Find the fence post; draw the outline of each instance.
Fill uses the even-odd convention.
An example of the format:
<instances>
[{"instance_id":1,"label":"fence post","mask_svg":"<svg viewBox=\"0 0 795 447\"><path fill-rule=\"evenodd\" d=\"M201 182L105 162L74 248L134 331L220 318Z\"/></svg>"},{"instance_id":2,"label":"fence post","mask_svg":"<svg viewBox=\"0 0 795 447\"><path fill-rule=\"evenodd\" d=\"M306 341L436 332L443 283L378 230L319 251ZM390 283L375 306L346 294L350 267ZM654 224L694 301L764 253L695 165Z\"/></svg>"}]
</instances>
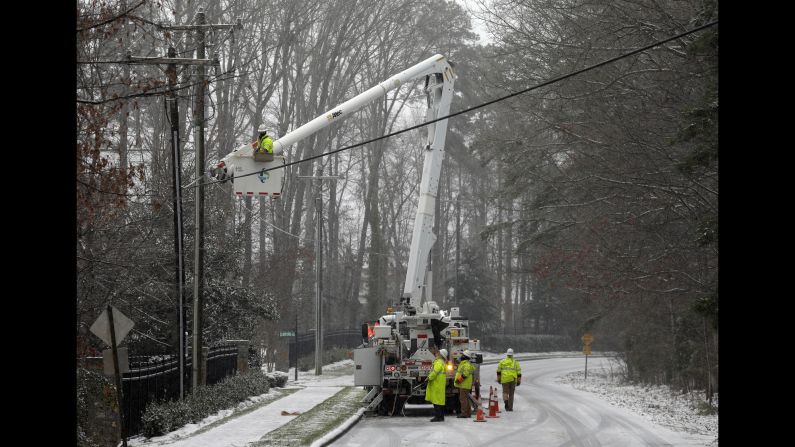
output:
<instances>
[{"instance_id":1,"label":"fence post","mask_svg":"<svg viewBox=\"0 0 795 447\"><path fill-rule=\"evenodd\" d=\"M238 374L242 374L248 371L248 356L249 340L241 340L237 342L238 353L237 360L237 368Z\"/></svg>"},{"instance_id":2,"label":"fence post","mask_svg":"<svg viewBox=\"0 0 795 447\"><path fill-rule=\"evenodd\" d=\"M208 358L209 351L209 347L204 346L202 348L201 359L201 363L205 366L200 370L201 374L198 379L200 385L206 385L207 383Z\"/></svg>"}]
</instances>

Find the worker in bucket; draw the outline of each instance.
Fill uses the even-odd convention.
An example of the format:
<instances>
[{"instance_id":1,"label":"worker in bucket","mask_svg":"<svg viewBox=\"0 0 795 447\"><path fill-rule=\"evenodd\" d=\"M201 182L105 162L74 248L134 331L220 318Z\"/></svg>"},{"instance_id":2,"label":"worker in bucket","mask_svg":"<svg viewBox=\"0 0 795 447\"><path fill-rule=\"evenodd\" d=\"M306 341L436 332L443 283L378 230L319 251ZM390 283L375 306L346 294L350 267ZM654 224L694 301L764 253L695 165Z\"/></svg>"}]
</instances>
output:
<instances>
[{"instance_id":1,"label":"worker in bucket","mask_svg":"<svg viewBox=\"0 0 795 447\"><path fill-rule=\"evenodd\" d=\"M468 395L472 387L473 379L475 368L470 362L471 355L470 351L465 349L462 354L460 362L455 376L454 385L459 390L459 399L461 411L457 418L467 418L471 417L471 412L470 401Z\"/></svg>"},{"instance_id":2,"label":"worker in bucket","mask_svg":"<svg viewBox=\"0 0 795 447\"><path fill-rule=\"evenodd\" d=\"M434 407L434 416L429 422L440 422L444 421L445 398L447 377L446 378L445 364L447 359L448 353L446 349L436 350L436 357L433 363L432 368L428 376L426 389L425 400L431 402Z\"/></svg>"},{"instance_id":3,"label":"worker in bucket","mask_svg":"<svg viewBox=\"0 0 795 447\"><path fill-rule=\"evenodd\" d=\"M258 138L255 146L254 157L255 161L273 161L273 141L270 136L267 135L267 129L265 125L260 125L258 129Z\"/></svg>"},{"instance_id":4,"label":"worker in bucket","mask_svg":"<svg viewBox=\"0 0 795 447\"><path fill-rule=\"evenodd\" d=\"M497 380L502 386L504 403L506 411L513 411L513 404L515 387L520 385L521 381L521 368L518 361L513 358L514 352L512 348L508 348L507 353L507 357L499 362L497 369Z\"/></svg>"}]
</instances>

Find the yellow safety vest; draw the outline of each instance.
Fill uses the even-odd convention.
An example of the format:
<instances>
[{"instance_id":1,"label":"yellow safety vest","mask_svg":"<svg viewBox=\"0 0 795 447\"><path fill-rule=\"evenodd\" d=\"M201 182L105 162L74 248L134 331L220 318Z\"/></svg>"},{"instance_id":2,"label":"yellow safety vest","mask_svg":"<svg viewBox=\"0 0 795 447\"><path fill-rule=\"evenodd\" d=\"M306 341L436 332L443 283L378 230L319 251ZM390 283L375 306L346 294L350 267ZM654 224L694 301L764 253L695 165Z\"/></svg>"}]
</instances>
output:
<instances>
[{"instance_id":1,"label":"yellow safety vest","mask_svg":"<svg viewBox=\"0 0 795 447\"><path fill-rule=\"evenodd\" d=\"M512 382L516 380L519 374L521 376L521 368L518 362L513 357L508 357L499 362L497 369L497 373L501 373L500 380L501 384Z\"/></svg>"},{"instance_id":2,"label":"yellow safety vest","mask_svg":"<svg viewBox=\"0 0 795 447\"><path fill-rule=\"evenodd\" d=\"M273 153L273 141L267 134L259 140L258 145L257 152Z\"/></svg>"},{"instance_id":3,"label":"yellow safety vest","mask_svg":"<svg viewBox=\"0 0 795 447\"><path fill-rule=\"evenodd\" d=\"M470 390L472 386L473 378L473 374L475 369L473 365L467 360L463 360L458 366L458 367L454 382L454 386L457 388L461 388L466 390ZM463 380L459 385L458 380L459 376L463 376Z\"/></svg>"},{"instance_id":4,"label":"yellow safety vest","mask_svg":"<svg viewBox=\"0 0 795 447\"><path fill-rule=\"evenodd\" d=\"M445 392L447 377L445 373L445 362L438 356L433 363L432 369L427 379L428 383L426 389L425 400L431 402L435 405L445 405Z\"/></svg>"}]
</instances>

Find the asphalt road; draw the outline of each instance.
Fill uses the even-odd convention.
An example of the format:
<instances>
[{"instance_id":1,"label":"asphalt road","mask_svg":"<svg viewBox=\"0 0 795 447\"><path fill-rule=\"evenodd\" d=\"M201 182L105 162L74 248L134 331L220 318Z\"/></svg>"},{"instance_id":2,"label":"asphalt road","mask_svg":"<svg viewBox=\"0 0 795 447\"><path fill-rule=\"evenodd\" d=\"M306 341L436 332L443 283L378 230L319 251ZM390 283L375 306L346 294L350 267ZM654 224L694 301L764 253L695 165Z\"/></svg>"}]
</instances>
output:
<instances>
[{"instance_id":1,"label":"asphalt road","mask_svg":"<svg viewBox=\"0 0 795 447\"><path fill-rule=\"evenodd\" d=\"M589 447L612 446L683 446L702 445L688 437L656 425L629 411L612 405L592 393L577 390L568 385L555 383L555 377L584 368L584 358L556 358L521 362L523 377L522 385L516 388L514 412L506 412L501 396L499 418L477 423L470 419L457 419L454 414L441 423L429 423L429 417L366 417L331 445L357 447L450 446L494 446L503 447L520 446ZM499 386L496 382L496 364L482 365L481 375L483 383L481 393L488 397L489 386ZM590 358L589 371L600 366L606 359Z\"/></svg>"}]
</instances>

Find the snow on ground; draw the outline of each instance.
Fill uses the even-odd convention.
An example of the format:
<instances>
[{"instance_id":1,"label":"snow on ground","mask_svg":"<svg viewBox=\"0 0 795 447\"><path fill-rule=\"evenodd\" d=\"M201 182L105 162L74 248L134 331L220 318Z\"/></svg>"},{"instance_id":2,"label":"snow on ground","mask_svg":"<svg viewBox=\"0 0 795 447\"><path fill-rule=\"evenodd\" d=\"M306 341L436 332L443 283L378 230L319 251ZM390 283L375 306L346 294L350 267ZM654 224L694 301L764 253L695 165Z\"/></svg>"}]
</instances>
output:
<instances>
[{"instance_id":1,"label":"snow on ground","mask_svg":"<svg viewBox=\"0 0 795 447\"><path fill-rule=\"evenodd\" d=\"M619 373L620 367L616 360L611 360L608 367L588 369L588 376L586 381L584 371L577 371L558 378L555 382L568 384L576 389L597 394L602 399L613 405L630 410L654 423L674 431L704 435L714 440L707 445L718 446L718 414L704 415L698 413L706 404L703 393L682 394L674 392L666 385L649 386L635 385L623 383ZM718 395L713 398L713 406L718 409Z\"/></svg>"},{"instance_id":2,"label":"snow on ground","mask_svg":"<svg viewBox=\"0 0 795 447\"><path fill-rule=\"evenodd\" d=\"M321 376L316 376L313 368L308 371L299 371L297 381L294 380L295 376L295 368L289 368L287 386L299 386L303 387L308 386L353 386L353 372L354 364L352 359L346 359L323 366Z\"/></svg>"},{"instance_id":3,"label":"snow on ground","mask_svg":"<svg viewBox=\"0 0 795 447\"><path fill-rule=\"evenodd\" d=\"M191 436L215 423L231 416L245 411L257 406L265 405L286 395L282 388L270 388L267 393L257 396L252 397L231 409L222 410L215 414L207 417L198 423L192 424L188 424L179 429L158 437L148 438L148 439L141 435L133 437L128 440L128 446L132 447L157 446L171 445L180 440Z\"/></svg>"},{"instance_id":4,"label":"snow on ground","mask_svg":"<svg viewBox=\"0 0 795 447\"><path fill-rule=\"evenodd\" d=\"M315 376L313 371L299 371L298 380L294 380L294 368L289 371L288 382L284 389L272 388L268 393L251 398L232 410L225 410L209 417L197 424L191 424L164 436L147 440L141 436L130 439L128 443L131 447L159 447L242 446L260 439L266 434L294 420L297 416L282 416L281 411L304 413L331 397L347 386L353 386L353 360L348 359L323 366L323 375ZM607 367L589 367L587 382L582 370L555 378L555 382L568 385L578 390L589 392L612 405L631 411L653 423L674 431L697 434L714 440L704 445L718 446L718 415L699 415L699 405L704 406L703 395L685 395L673 393L665 386L640 386L621 383L618 364L610 360ZM548 353L515 353L516 358L572 357L580 353L574 352L552 352ZM484 360L504 358L504 353L484 352ZM717 395L712 404L718 408Z\"/></svg>"},{"instance_id":5,"label":"snow on ground","mask_svg":"<svg viewBox=\"0 0 795 447\"><path fill-rule=\"evenodd\" d=\"M313 371L299 371L298 380L294 380L294 369L291 368L285 388L271 388L269 392L249 399L233 409L223 410L202 420L196 424L190 424L163 436L147 439L142 436L131 438L127 443L132 447L206 447L241 446L256 441L269 432L274 430L291 421L301 414L315 407L347 386L353 386L353 360L347 359L323 366L323 375L315 376ZM282 415L282 411L298 414L286 416ZM220 421L224 422L210 426Z\"/></svg>"},{"instance_id":6,"label":"snow on ground","mask_svg":"<svg viewBox=\"0 0 795 447\"><path fill-rule=\"evenodd\" d=\"M536 357L540 358L559 357L570 357L576 355L582 355L582 353L569 351L557 351L553 352L518 352L514 354L515 359ZM498 353L485 351L481 351L484 360L494 360L506 358L506 353L502 352Z\"/></svg>"}]
</instances>

